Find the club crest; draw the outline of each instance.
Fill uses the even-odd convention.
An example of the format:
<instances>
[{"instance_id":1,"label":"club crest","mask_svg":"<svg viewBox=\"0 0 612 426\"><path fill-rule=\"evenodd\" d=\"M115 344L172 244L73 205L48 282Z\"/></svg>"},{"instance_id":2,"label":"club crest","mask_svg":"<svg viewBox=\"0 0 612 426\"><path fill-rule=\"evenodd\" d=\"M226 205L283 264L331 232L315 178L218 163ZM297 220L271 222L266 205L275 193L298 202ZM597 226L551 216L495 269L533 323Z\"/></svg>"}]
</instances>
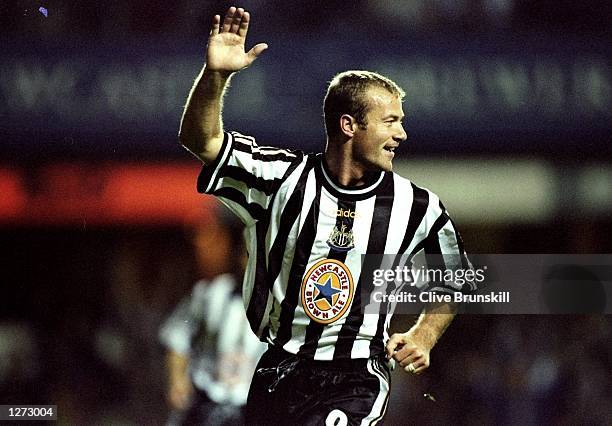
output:
<instances>
[{"instance_id":1,"label":"club crest","mask_svg":"<svg viewBox=\"0 0 612 426\"><path fill-rule=\"evenodd\" d=\"M323 259L312 266L305 275L301 287L301 299L304 310L309 317L314 321L323 324L329 324L334 322L341 318L347 310L353 300L354 292L354 286L352 276L347 266L343 263L337 260L331 259Z\"/></svg>"},{"instance_id":2,"label":"club crest","mask_svg":"<svg viewBox=\"0 0 612 426\"><path fill-rule=\"evenodd\" d=\"M347 226L343 223L339 230L337 224L333 229L326 243L332 248L338 251L348 251L354 248L354 237L352 229L347 230Z\"/></svg>"}]
</instances>

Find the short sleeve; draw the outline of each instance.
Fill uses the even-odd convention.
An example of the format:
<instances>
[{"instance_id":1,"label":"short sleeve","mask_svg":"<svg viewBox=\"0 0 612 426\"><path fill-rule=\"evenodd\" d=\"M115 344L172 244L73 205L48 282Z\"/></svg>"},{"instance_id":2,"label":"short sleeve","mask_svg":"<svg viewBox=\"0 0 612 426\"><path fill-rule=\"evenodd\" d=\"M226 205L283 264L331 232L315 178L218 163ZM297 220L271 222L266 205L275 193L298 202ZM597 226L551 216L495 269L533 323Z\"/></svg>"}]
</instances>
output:
<instances>
[{"instance_id":1,"label":"short sleeve","mask_svg":"<svg viewBox=\"0 0 612 426\"><path fill-rule=\"evenodd\" d=\"M299 151L294 151L272 147L258 145L253 137L234 132L225 132L222 147L215 162L204 166L198 178L197 186L198 192L214 195L222 201L249 226L264 217L273 197L278 190L289 171L302 160L303 154Z\"/></svg>"},{"instance_id":2,"label":"short sleeve","mask_svg":"<svg viewBox=\"0 0 612 426\"><path fill-rule=\"evenodd\" d=\"M435 195L430 193L430 206L424 220L429 221L426 236L413 252L413 268L420 268L428 273L421 272L420 276L424 278L423 282L418 286L427 291L451 293L457 292L468 293L475 291L476 287L474 280L474 269L467 256L462 238L444 206Z\"/></svg>"}]
</instances>

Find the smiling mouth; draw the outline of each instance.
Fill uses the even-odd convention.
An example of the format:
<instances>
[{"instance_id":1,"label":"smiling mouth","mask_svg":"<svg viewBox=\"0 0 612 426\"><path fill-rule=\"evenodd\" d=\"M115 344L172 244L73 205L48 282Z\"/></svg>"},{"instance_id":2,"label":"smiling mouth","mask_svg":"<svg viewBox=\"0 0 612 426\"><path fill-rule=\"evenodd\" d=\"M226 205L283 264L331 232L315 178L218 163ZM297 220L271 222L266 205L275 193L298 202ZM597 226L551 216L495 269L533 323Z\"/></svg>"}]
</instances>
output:
<instances>
[{"instance_id":1,"label":"smiling mouth","mask_svg":"<svg viewBox=\"0 0 612 426\"><path fill-rule=\"evenodd\" d=\"M389 152L393 153L395 149L395 147L384 147L384 150Z\"/></svg>"}]
</instances>

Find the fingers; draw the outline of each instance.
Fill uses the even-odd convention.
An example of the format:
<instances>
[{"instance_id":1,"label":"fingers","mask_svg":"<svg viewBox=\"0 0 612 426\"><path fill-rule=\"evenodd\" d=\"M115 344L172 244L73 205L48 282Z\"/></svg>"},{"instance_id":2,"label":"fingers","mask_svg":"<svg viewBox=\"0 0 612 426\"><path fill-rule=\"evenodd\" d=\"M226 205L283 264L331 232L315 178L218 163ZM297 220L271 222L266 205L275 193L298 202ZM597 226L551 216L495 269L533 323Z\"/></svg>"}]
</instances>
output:
<instances>
[{"instance_id":1,"label":"fingers","mask_svg":"<svg viewBox=\"0 0 612 426\"><path fill-rule=\"evenodd\" d=\"M213 22L210 34L212 36L219 34L220 24L220 17L219 15L215 15L213 18Z\"/></svg>"},{"instance_id":2,"label":"fingers","mask_svg":"<svg viewBox=\"0 0 612 426\"><path fill-rule=\"evenodd\" d=\"M268 48L268 44L260 43L256 45L247 52L244 50L246 42L246 36L249 28L250 20L250 14L243 9L232 6L227 11L224 17L217 15L214 16L207 49L207 67L211 70L218 70L232 72L236 72L249 66L262 52Z\"/></svg>"},{"instance_id":3,"label":"fingers","mask_svg":"<svg viewBox=\"0 0 612 426\"><path fill-rule=\"evenodd\" d=\"M393 357L396 361L401 362L407 358L409 363L423 352L416 346L411 344L407 344L394 352Z\"/></svg>"},{"instance_id":4,"label":"fingers","mask_svg":"<svg viewBox=\"0 0 612 426\"><path fill-rule=\"evenodd\" d=\"M409 373L418 374L417 375L421 373L429 367L429 360L425 357L421 357L412 362L408 363L404 366L403 365L404 371L405 371Z\"/></svg>"},{"instance_id":5,"label":"fingers","mask_svg":"<svg viewBox=\"0 0 612 426\"><path fill-rule=\"evenodd\" d=\"M387 343L385 350L388 358L391 358L394 354L395 353L398 346L402 346L405 342L405 336L396 333L392 335Z\"/></svg>"},{"instance_id":6,"label":"fingers","mask_svg":"<svg viewBox=\"0 0 612 426\"><path fill-rule=\"evenodd\" d=\"M268 45L264 43L261 43L256 45L246 54L249 56L250 62L253 62L262 52L268 48Z\"/></svg>"},{"instance_id":7,"label":"fingers","mask_svg":"<svg viewBox=\"0 0 612 426\"><path fill-rule=\"evenodd\" d=\"M400 366L407 372L415 374L419 374L429 367L429 356L423 352L419 350L415 350L406 357L399 361Z\"/></svg>"},{"instance_id":8,"label":"fingers","mask_svg":"<svg viewBox=\"0 0 612 426\"><path fill-rule=\"evenodd\" d=\"M240 8L238 8L235 13L233 19L230 30L231 33L235 33L237 34L239 29L244 12L244 9Z\"/></svg>"},{"instance_id":9,"label":"fingers","mask_svg":"<svg viewBox=\"0 0 612 426\"><path fill-rule=\"evenodd\" d=\"M401 359L401 361L396 359L401 367L406 367L410 365L411 364L416 367L416 364L422 362L424 359L424 354L418 352L414 352L416 353L413 353L409 356Z\"/></svg>"},{"instance_id":10,"label":"fingers","mask_svg":"<svg viewBox=\"0 0 612 426\"><path fill-rule=\"evenodd\" d=\"M424 361L419 364L413 364L415 365L415 369L414 374L420 374L426 370L429 366L429 361Z\"/></svg>"},{"instance_id":11,"label":"fingers","mask_svg":"<svg viewBox=\"0 0 612 426\"><path fill-rule=\"evenodd\" d=\"M242 8L237 8L232 6L228 10L225 16L223 21L223 25L220 32L227 32L236 34L242 37L245 37L248 31L249 22L250 18L250 14Z\"/></svg>"},{"instance_id":12,"label":"fingers","mask_svg":"<svg viewBox=\"0 0 612 426\"><path fill-rule=\"evenodd\" d=\"M387 343L386 348L387 357L392 358L407 372L415 374L419 374L429 367L429 353L417 345L416 346L406 334L397 333L392 335Z\"/></svg>"},{"instance_id":13,"label":"fingers","mask_svg":"<svg viewBox=\"0 0 612 426\"><path fill-rule=\"evenodd\" d=\"M229 32L233 21L235 12L236 12L236 8L232 6L228 10L225 16L222 29L222 32Z\"/></svg>"},{"instance_id":14,"label":"fingers","mask_svg":"<svg viewBox=\"0 0 612 426\"><path fill-rule=\"evenodd\" d=\"M389 341L387 345L387 349L389 357L393 357L396 361L400 362L407 358L412 356L419 351L419 348L411 342L409 340L406 336L401 334L396 338L392 337Z\"/></svg>"},{"instance_id":15,"label":"fingers","mask_svg":"<svg viewBox=\"0 0 612 426\"><path fill-rule=\"evenodd\" d=\"M245 11L242 17L242 19L240 23L238 31L238 35L242 37L246 37L248 30L248 29L250 17L250 13Z\"/></svg>"}]
</instances>

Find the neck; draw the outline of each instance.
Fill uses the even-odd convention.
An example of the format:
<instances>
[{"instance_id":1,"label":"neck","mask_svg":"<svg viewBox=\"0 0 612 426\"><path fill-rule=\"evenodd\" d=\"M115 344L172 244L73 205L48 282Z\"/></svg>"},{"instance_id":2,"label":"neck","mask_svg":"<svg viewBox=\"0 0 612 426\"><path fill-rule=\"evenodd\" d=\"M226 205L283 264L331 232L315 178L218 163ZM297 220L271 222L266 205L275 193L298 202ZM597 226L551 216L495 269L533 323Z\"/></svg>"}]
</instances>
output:
<instances>
[{"instance_id":1,"label":"neck","mask_svg":"<svg viewBox=\"0 0 612 426\"><path fill-rule=\"evenodd\" d=\"M362 165L354 161L350 148L350 143L347 142L333 141L328 140L325 155L325 159L327 168L332 176L343 186L357 186L364 185L368 180L371 175Z\"/></svg>"}]
</instances>

